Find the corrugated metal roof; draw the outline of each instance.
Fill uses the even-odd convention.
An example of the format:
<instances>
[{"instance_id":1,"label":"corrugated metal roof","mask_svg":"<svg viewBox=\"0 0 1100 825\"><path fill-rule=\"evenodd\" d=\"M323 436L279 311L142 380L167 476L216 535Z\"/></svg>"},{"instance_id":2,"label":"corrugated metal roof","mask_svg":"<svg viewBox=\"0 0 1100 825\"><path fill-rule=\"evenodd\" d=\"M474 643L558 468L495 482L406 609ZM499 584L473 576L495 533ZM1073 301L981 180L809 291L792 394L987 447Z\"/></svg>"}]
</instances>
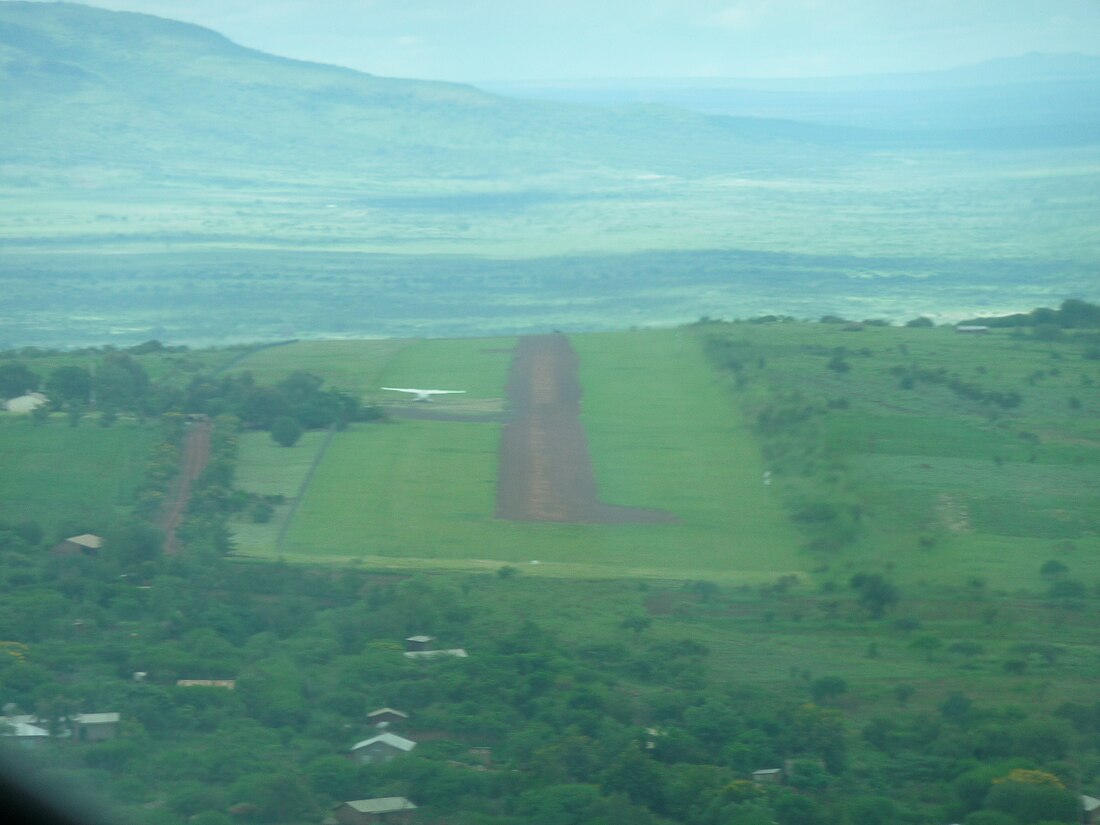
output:
<instances>
[{"instance_id":1,"label":"corrugated metal roof","mask_svg":"<svg viewBox=\"0 0 1100 825\"><path fill-rule=\"evenodd\" d=\"M407 719L409 715L401 711L388 707L384 707L370 712L367 714L368 718L389 713L389 714L393 714Z\"/></svg>"},{"instance_id":2,"label":"corrugated metal roof","mask_svg":"<svg viewBox=\"0 0 1100 825\"><path fill-rule=\"evenodd\" d=\"M360 742L352 746L351 750L356 750L377 743L383 743L390 746L407 752L412 750L416 745L414 741L406 739L403 737L387 732Z\"/></svg>"},{"instance_id":3,"label":"corrugated metal roof","mask_svg":"<svg viewBox=\"0 0 1100 825\"><path fill-rule=\"evenodd\" d=\"M344 802L346 805L361 813L384 813L403 810L412 810L418 808L415 804L403 797L388 797Z\"/></svg>"},{"instance_id":4,"label":"corrugated metal roof","mask_svg":"<svg viewBox=\"0 0 1100 825\"><path fill-rule=\"evenodd\" d=\"M93 549L100 549L103 544L103 539L93 534L84 534L67 538L66 541L75 544Z\"/></svg>"},{"instance_id":5,"label":"corrugated metal roof","mask_svg":"<svg viewBox=\"0 0 1100 825\"><path fill-rule=\"evenodd\" d=\"M107 713L86 713L76 714L72 720L85 725L94 724L99 724L118 723L120 720L120 713L116 712L111 712Z\"/></svg>"},{"instance_id":6,"label":"corrugated metal roof","mask_svg":"<svg viewBox=\"0 0 1100 825\"><path fill-rule=\"evenodd\" d=\"M0 725L4 726L11 729L3 731L3 735L15 736L20 738L29 737L49 737L49 732L29 721L33 717L0 717Z\"/></svg>"}]
</instances>

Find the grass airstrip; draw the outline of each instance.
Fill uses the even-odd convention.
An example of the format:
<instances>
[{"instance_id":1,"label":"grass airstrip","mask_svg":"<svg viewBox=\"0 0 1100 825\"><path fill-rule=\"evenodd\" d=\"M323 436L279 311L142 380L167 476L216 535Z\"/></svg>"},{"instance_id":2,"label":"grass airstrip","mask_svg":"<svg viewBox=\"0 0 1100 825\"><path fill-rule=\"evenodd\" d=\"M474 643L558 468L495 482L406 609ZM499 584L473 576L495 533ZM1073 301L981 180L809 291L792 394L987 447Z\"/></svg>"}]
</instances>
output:
<instances>
[{"instance_id":1,"label":"grass airstrip","mask_svg":"<svg viewBox=\"0 0 1100 825\"><path fill-rule=\"evenodd\" d=\"M235 530L241 556L407 569L496 570L507 563L534 574L579 577L634 577L757 583L800 572L805 582L845 581L853 570L878 570L911 583L978 580L1002 589L1034 588L1039 567L1049 559L1062 559L1077 575L1100 573L1092 548L1097 548L1100 387L1095 362L1081 357L1081 344L1043 341L998 331L979 338L955 335L950 329L904 329L869 326L856 335L829 324L741 325L571 335L584 392L582 414L601 500L608 504L668 510L676 523L593 525L504 521L494 517L500 427L491 415L503 412L513 339L302 342L258 352L236 365L270 379L306 368L376 404L471 415L468 421L395 419L385 424L356 424L332 435L311 433L292 449L277 448L263 432L244 435L238 479L244 490L287 497L269 524L240 523ZM864 514L861 535L839 555L806 553L804 533L791 524L791 502L799 496L851 502ZM790 402L817 410L808 431L780 450L748 424L765 405ZM1010 411L962 397L943 382L921 380L903 389L899 368L917 372L943 369L962 382L1021 395L1020 405ZM467 393L422 406L381 391L382 385L467 389ZM727 337L742 380L707 357L701 342L714 335ZM850 368L832 371L826 363L840 352ZM763 484L765 470L775 467L775 486Z\"/></svg>"},{"instance_id":2,"label":"grass airstrip","mask_svg":"<svg viewBox=\"0 0 1100 825\"><path fill-rule=\"evenodd\" d=\"M620 576L757 581L800 570L798 541L763 479L760 451L695 339L675 330L610 335L575 335L571 340L580 357L584 420L601 498L608 504L666 509L676 515L677 523L588 525L502 521L494 518L500 422L397 419L389 424L356 424L327 441L314 438L286 451L275 446L262 434L245 436L239 480L244 489L300 499L281 508L269 525L241 525L238 546L242 554L308 561L360 561L380 566L484 569L510 564L548 575ZM476 413L502 411L513 339L466 339L407 342L345 342L296 344L260 353L260 358L276 358L285 372L306 365L336 384L363 392L369 400L381 400L380 386L423 386L466 389L468 394L439 401L431 410ZM238 368L252 369L248 358Z\"/></svg>"}]
</instances>

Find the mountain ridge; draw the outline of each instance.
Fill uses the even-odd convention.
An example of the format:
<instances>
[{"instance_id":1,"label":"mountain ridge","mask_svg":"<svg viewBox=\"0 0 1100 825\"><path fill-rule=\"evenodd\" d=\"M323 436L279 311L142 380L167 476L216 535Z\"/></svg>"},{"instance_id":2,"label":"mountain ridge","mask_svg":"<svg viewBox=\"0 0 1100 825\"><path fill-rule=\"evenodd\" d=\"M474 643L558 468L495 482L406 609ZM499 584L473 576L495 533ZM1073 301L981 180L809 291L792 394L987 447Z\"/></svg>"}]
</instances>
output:
<instances>
[{"instance_id":1,"label":"mountain ridge","mask_svg":"<svg viewBox=\"0 0 1100 825\"><path fill-rule=\"evenodd\" d=\"M604 166L685 171L697 166L737 168L739 153L751 150L756 166L783 147L760 148L755 141L740 140L727 126L704 115L657 106L628 105L613 112L552 102L513 100L463 84L381 77L344 68L283 58L243 47L208 29L148 15L104 11L74 4L2 3L0 7L0 115L13 126L0 141L0 151L7 163L101 163L144 168L155 177L170 169L193 175L196 165L245 169L259 164L292 174L308 168L357 173L502 174Z\"/></svg>"}]
</instances>

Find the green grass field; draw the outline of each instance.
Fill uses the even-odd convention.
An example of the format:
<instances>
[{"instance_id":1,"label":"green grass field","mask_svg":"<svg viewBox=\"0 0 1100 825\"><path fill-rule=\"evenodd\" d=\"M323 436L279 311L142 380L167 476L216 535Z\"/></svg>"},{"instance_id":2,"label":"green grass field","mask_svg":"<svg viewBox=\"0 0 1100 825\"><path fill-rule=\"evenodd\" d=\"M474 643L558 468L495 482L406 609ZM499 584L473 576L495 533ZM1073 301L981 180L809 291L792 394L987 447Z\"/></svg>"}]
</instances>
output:
<instances>
[{"instance_id":1,"label":"green grass field","mask_svg":"<svg viewBox=\"0 0 1100 825\"><path fill-rule=\"evenodd\" d=\"M361 559L364 563L413 568L479 569L522 564L538 574L602 577L637 576L758 581L801 570L796 537L764 483L758 449L694 338L677 331L666 330L625 335L579 335L573 339L581 359L581 378L587 392L582 406L601 496L607 503L666 509L678 515L678 524L578 525L498 521L493 518L500 424L398 420L389 424L356 425L336 435L302 501L281 549L261 539L279 528L243 527L238 538L242 552L312 561ZM392 349L377 370L380 383L468 388L470 394L440 402L440 409L477 410L499 406L510 361L510 339L425 340ZM276 448L245 443L243 489L262 493L263 463L280 460ZM288 356L284 369L301 366L296 350L308 353L319 345L296 345L259 354L268 357ZM308 465L316 451L312 442L292 448L294 467ZM328 363L328 376L345 371L344 365ZM238 366L251 369L251 358Z\"/></svg>"},{"instance_id":2,"label":"green grass field","mask_svg":"<svg viewBox=\"0 0 1100 825\"><path fill-rule=\"evenodd\" d=\"M12 522L35 520L50 532L63 522L85 524L87 530L100 529L114 520L131 501L133 491L141 481L149 451L158 439L159 430L155 425L143 426L123 418L110 428L101 428L88 418L77 428L69 427L62 416L53 416L47 424L36 427L27 416L17 416L0 413L0 463L6 470L0 474L0 520Z\"/></svg>"},{"instance_id":3,"label":"green grass field","mask_svg":"<svg viewBox=\"0 0 1100 825\"><path fill-rule=\"evenodd\" d=\"M902 581L960 584L972 578L1009 592L1046 589L1037 572L1045 561L1057 558L1088 583L1100 576L1100 495L1100 368L1084 357L1082 343L1073 339L1051 342L998 330L984 336L961 336L948 329L867 328L855 334L836 324L796 324L723 326L721 334L733 342L729 354L743 365L743 388L735 392L748 409L760 409L780 396L824 410L798 435L793 432L772 438L773 446L798 444L813 457L791 461L776 483L807 497L837 498L858 503L863 514L864 534L841 554L819 559L841 583L854 570L878 569ZM937 370L989 390L1020 393L1021 404L1008 410L959 396L944 383L921 381L906 390L895 371L898 366ZM840 350L850 367L846 373L827 369L827 361Z\"/></svg>"}]
</instances>

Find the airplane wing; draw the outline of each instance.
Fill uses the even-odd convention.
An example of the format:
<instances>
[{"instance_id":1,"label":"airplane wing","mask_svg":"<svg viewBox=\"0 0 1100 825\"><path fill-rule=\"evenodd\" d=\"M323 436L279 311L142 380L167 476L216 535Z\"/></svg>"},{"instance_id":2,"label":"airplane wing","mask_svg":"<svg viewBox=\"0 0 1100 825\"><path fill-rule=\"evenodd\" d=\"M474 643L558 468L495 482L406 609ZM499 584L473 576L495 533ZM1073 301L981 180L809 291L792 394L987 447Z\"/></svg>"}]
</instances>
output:
<instances>
[{"instance_id":1,"label":"airplane wing","mask_svg":"<svg viewBox=\"0 0 1100 825\"><path fill-rule=\"evenodd\" d=\"M380 389L385 390L405 392L413 393L419 395L450 394L461 393L465 393L465 390L448 390L428 389L408 388L382 387Z\"/></svg>"}]
</instances>

